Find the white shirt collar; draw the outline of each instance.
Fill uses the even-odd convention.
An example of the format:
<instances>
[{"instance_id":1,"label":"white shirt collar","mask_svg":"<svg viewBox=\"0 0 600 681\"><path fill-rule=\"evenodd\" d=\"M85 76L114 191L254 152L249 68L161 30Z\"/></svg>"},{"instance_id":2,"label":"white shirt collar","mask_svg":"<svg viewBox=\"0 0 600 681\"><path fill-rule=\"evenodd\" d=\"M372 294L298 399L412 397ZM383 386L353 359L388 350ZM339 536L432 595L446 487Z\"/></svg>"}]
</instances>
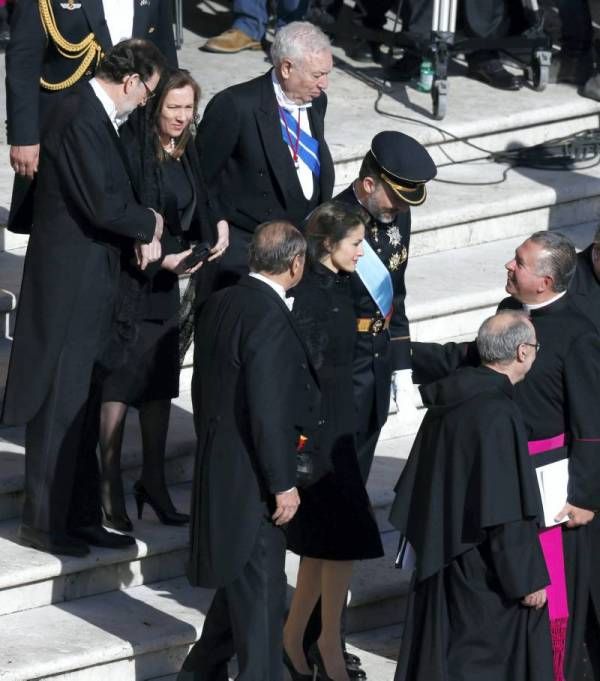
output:
<instances>
[{"instance_id":1,"label":"white shirt collar","mask_svg":"<svg viewBox=\"0 0 600 681\"><path fill-rule=\"evenodd\" d=\"M274 68L271 72L271 76L277 102L279 106L293 113L297 112L299 110L305 110L313 105L311 102L302 104L298 104L292 101L285 93L278 80Z\"/></svg>"},{"instance_id":2,"label":"white shirt collar","mask_svg":"<svg viewBox=\"0 0 600 681\"><path fill-rule=\"evenodd\" d=\"M564 291L559 293L555 296L549 300L542 303L534 304L529 304L523 303L523 308L526 312L530 312L531 310L535 310L540 309L549 305L555 302L567 293Z\"/></svg>"},{"instance_id":3,"label":"white shirt collar","mask_svg":"<svg viewBox=\"0 0 600 681\"><path fill-rule=\"evenodd\" d=\"M128 116L118 117L115 103L113 101L108 94L100 84L96 78L92 78L89 83L104 109L117 133L120 125L125 122Z\"/></svg>"},{"instance_id":4,"label":"white shirt collar","mask_svg":"<svg viewBox=\"0 0 600 681\"><path fill-rule=\"evenodd\" d=\"M283 286L259 273L251 272L249 276L263 282L272 288L283 301L291 312L293 304L294 298L292 297L286 297L286 291Z\"/></svg>"}]
</instances>

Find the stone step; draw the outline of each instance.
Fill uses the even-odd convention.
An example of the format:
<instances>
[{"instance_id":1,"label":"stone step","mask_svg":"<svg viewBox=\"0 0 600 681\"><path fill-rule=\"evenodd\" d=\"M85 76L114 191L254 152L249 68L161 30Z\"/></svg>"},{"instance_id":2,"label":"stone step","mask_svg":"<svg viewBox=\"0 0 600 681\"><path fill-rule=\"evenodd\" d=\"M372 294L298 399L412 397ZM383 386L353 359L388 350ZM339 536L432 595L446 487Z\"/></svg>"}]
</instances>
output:
<instances>
[{"instance_id":1,"label":"stone step","mask_svg":"<svg viewBox=\"0 0 600 681\"><path fill-rule=\"evenodd\" d=\"M142 520L137 520L133 499L128 498L128 513L135 523L136 545L121 550L95 548L86 557L55 556L19 544L16 535L19 521L10 520L0 523L0 615L32 609L116 590L121 590L142 584L182 576L185 572L189 529L185 527L161 526L152 510L145 506ZM177 508L183 511L189 510L189 484L170 487L171 495Z\"/></svg>"},{"instance_id":2,"label":"stone step","mask_svg":"<svg viewBox=\"0 0 600 681\"><path fill-rule=\"evenodd\" d=\"M18 518L0 521L0 615L17 611L75 599L116 589L123 589L141 584L184 574L184 566L188 540L188 528L162 526L151 509L145 507L142 521L137 521L133 498L128 496L128 512L134 523L134 533L138 541L137 546L122 550L95 550L84 558L57 557L20 545L16 538ZM399 476L412 444L413 435L391 440L383 440L379 443L368 487L376 518L384 537L389 535L392 529L388 521L389 507L393 497L393 485ZM169 488L176 508L184 511L189 509L190 484L178 484ZM192 451L186 457L191 472L193 462ZM23 462L21 454L18 463L13 462L13 469ZM1 475L11 467L2 465ZM362 597L358 605L363 605L367 599ZM375 583L377 579L368 579L369 583Z\"/></svg>"},{"instance_id":3,"label":"stone step","mask_svg":"<svg viewBox=\"0 0 600 681\"><path fill-rule=\"evenodd\" d=\"M417 256L466 247L529 234L538 230L562 228L596 220L600 210L600 202L597 191L600 167L570 172L510 168L505 164L477 161L472 163L458 164L441 169L438 175L439 182L431 183L427 202L423 207L414 209L411 243L411 255Z\"/></svg>"},{"instance_id":4,"label":"stone step","mask_svg":"<svg viewBox=\"0 0 600 681\"><path fill-rule=\"evenodd\" d=\"M349 651L361 658L362 666L366 673L368 678L374 681L386 681L393 678L395 670L402 632L402 624L389 626L351 634L347 636L347 647ZM177 674L158 677L147 681L176 681ZM285 681L291 681L286 671Z\"/></svg>"},{"instance_id":5,"label":"stone step","mask_svg":"<svg viewBox=\"0 0 600 681\"><path fill-rule=\"evenodd\" d=\"M33 681L37 679L62 679L72 681L131 681L175 673L180 667L188 648L198 637L209 605L212 591L191 588L184 577L180 577L62 603L4 615L0 617L0 637L3 643L0 653L0 680L5 681ZM398 540L395 533L385 533L387 558L357 564L352 582L348 622L348 632L364 627L388 626L402 622L404 615L404 601L408 586L408 575L391 567ZM288 557L287 569L290 585L295 578L294 561Z\"/></svg>"}]
</instances>

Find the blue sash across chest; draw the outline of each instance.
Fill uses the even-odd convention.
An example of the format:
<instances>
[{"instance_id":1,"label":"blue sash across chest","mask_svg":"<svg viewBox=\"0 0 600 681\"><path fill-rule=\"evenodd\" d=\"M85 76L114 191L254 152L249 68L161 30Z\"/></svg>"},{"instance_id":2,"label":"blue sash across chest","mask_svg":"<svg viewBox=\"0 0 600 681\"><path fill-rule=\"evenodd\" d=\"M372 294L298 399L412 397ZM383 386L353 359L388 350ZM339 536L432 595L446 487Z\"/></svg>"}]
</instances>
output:
<instances>
[{"instance_id":1,"label":"blue sash across chest","mask_svg":"<svg viewBox=\"0 0 600 681\"><path fill-rule=\"evenodd\" d=\"M284 143L293 149L297 149L298 156L308 167L317 178L320 176L319 142L299 127L298 120L294 118L290 112L283 108L279 107L280 126Z\"/></svg>"},{"instance_id":2,"label":"blue sash across chest","mask_svg":"<svg viewBox=\"0 0 600 681\"><path fill-rule=\"evenodd\" d=\"M393 298L393 287L391 277L387 268L365 238L362 243L364 254L360 259L357 266L356 271L362 282L377 305L383 317L387 317L392 312Z\"/></svg>"}]
</instances>

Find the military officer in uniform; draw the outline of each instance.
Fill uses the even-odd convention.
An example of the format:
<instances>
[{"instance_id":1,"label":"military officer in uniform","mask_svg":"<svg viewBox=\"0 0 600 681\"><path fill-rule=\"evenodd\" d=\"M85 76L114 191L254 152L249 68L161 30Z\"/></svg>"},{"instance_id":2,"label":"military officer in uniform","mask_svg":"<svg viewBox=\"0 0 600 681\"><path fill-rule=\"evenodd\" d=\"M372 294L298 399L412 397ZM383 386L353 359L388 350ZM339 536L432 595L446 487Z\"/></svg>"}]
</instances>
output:
<instances>
[{"instance_id":1,"label":"military officer in uniform","mask_svg":"<svg viewBox=\"0 0 600 681\"><path fill-rule=\"evenodd\" d=\"M408 260L411 229L411 206L419 206L427 199L426 182L436 176L436 166L425 148L413 138L396 131L382 131L375 136L361 166L358 178L335 199L351 205L361 205L369 215L364 244L365 254L352 277L352 287L358 326L358 336L354 368L355 399L358 416L358 451L359 463L364 481L368 477L380 431L386 421L389 409L391 380L393 371L396 395L412 393L409 326L405 311L405 274Z\"/></svg>"},{"instance_id":2,"label":"military officer in uniform","mask_svg":"<svg viewBox=\"0 0 600 681\"><path fill-rule=\"evenodd\" d=\"M11 40L6 51L7 136L10 147L10 163L16 174L8 228L18 232L30 232L33 207L31 182L38 167L40 138L48 113L61 97L81 80L89 80L94 74L102 55L122 39L145 38L157 46L171 67L177 68L177 58L173 36L171 0L160 0L145 3L132 0L64 0L20 0L16 3L11 23Z\"/></svg>"},{"instance_id":3,"label":"military officer in uniform","mask_svg":"<svg viewBox=\"0 0 600 681\"><path fill-rule=\"evenodd\" d=\"M413 138L396 131L382 131L373 138L370 150L363 160L357 179L333 199L354 207L361 205L368 215L363 246L364 253L355 272L350 275L358 330L353 368L354 396L357 413L357 456L362 477L366 484L378 439L389 412L392 377L397 401L400 409L407 407L400 395L409 400L413 391L412 381L409 326L405 311L405 275L408 259L411 228L411 206L422 205L427 195L425 183L436 176L436 167L425 148ZM317 639L320 629L319 605L316 606L305 635L304 644L306 650ZM344 652L349 676L353 679L366 679L366 674L360 667L360 657Z\"/></svg>"}]
</instances>

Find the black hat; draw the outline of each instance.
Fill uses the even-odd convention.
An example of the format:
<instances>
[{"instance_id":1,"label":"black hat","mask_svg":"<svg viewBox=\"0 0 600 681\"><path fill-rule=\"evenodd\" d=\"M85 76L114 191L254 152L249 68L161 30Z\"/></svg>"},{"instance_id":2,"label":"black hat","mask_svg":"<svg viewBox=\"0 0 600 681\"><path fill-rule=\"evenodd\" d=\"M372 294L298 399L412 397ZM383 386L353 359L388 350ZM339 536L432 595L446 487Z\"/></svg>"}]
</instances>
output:
<instances>
[{"instance_id":1,"label":"black hat","mask_svg":"<svg viewBox=\"0 0 600 681\"><path fill-rule=\"evenodd\" d=\"M427 194L425 183L435 177L437 173L436 167L431 157L423 145L408 135L395 131L382 131L373 138L370 152L380 168L380 177L402 200L411 205L420 205L425 201Z\"/></svg>"}]
</instances>

